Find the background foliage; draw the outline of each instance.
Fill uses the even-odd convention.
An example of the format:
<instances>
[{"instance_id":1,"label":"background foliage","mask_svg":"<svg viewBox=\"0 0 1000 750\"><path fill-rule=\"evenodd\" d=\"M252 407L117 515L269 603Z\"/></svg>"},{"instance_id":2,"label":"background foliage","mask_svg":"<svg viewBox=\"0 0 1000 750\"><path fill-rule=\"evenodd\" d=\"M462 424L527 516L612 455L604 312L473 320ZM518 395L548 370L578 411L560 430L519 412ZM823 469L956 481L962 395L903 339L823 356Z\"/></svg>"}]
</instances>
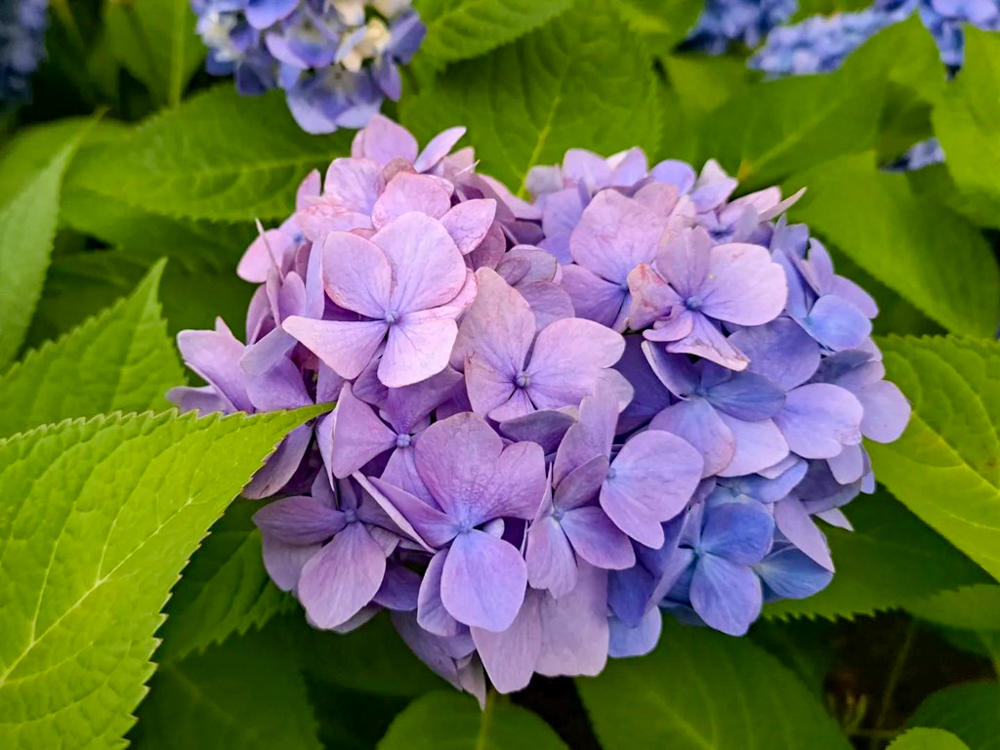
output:
<instances>
[{"instance_id":1,"label":"background foliage","mask_svg":"<svg viewBox=\"0 0 1000 750\"><path fill-rule=\"evenodd\" d=\"M268 224L289 213L300 176L349 151L350 132L315 138L298 130L278 93L250 100L199 72L204 54L187 0L54 2L48 61L36 78L34 103L0 126L0 748L121 747L125 736L136 748L598 748L870 748L983 750L1000 747L1000 352L995 339L1000 303L1000 35L968 30L965 67L949 83L930 37L916 19L879 34L834 74L763 82L740 56L709 57L677 50L701 8L688 0L428 0L416 3L430 27L396 116L423 140L449 125L466 124L482 170L520 192L529 167L558 161L569 146L609 153L638 144L654 158L718 159L748 191L771 184L809 191L790 213L830 244L839 269L873 291L883 311L875 323L889 374L914 404L915 416L902 441L869 447L882 489L847 509L856 531L828 530L838 575L816 598L770 605L747 639L667 623L658 651L642 659L616 660L597 678L539 681L511 700L491 697L484 711L446 686L411 655L384 619L348 636L313 631L264 572L251 501L231 500L284 434L319 412L197 420L167 412L163 392L184 380L171 334L224 317L236 330L252 289L233 272L258 219ZM906 175L878 168L932 133L944 145L947 163Z\"/></svg>"}]
</instances>

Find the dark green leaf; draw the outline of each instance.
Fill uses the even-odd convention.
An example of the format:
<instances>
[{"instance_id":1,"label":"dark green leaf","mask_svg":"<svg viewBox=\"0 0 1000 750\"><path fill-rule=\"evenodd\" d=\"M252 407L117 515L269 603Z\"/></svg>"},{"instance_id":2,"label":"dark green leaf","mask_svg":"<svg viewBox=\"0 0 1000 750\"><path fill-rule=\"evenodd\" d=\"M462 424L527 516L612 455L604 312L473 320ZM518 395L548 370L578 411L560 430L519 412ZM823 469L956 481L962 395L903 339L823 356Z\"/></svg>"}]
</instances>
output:
<instances>
[{"instance_id":1,"label":"dark green leaf","mask_svg":"<svg viewBox=\"0 0 1000 750\"><path fill-rule=\"evenodd\" d=\"M956 735L972 750L997 750L1000 746L1000 685L994 682L978 682L953 686L937 692L926 699L907 723L914 727L931 727L945 729Z\"/></svg>"},{"instance_id":2,"label":"dark green leaf","mask_svg":"<svg viewBox=\"0 0 1000 750\"><path fill-rule=\"evenodd\" d=\"M968 746L957 737L949 732L940 729L914 728L902 735L890 744L888 750L969 750Z\"/></svg>"}]
</instances>

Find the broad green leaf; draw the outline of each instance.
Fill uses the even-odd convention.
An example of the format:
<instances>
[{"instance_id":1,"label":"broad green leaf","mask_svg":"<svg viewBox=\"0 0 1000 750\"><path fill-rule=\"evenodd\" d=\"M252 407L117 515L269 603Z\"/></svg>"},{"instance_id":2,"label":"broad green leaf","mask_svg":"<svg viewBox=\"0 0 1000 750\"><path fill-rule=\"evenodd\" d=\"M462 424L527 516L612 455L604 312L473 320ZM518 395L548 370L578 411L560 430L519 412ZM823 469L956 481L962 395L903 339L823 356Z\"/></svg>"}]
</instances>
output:
<instances>
[{"instance_id":1,"label":"broad green leaf","mask_svg":"<svg viewBox=\"0 0 1000 750\"><path fill-rule=\"evenodd\" d=\"M889 745L888 750L969 750L968 746L952 733L940 729L914 728L899 737Z\"/></svg>"},{"instance_id":2,"label":"broad green leaf","mask_svg":"<svg viewBox=\"0 0 1000 750\"><path fill-rule=\"evenodd\" d=\"M435 690L448 689L446 683L428 668L405 644L395 630L387 613L377 616L362 627L346 634L315 630L306 623L304 611L296 607L295 616L287 619L285 625L293 635L293 639L299 646L304 669L311 677L329 683L334 683L349 690L394 697L411 697Z\"/></svg>"},{"instance_id":3,"label":"broad green leaf","mask_svg":"<svg viewBox=\"0 0 1000 750\"><path fill-rule=\"evenodd\" d=\"M962 69L935 107L932 116L934 129L947 155L946 166L960 192L951 203L955 208L972 217L980 224L996 227L1000 226L1000 40L993 34L970 27L965 30L965 60Z\"/></svg>"},{"instance_id":4,"label":"broad green leaf","mask_svg":"<svg viewBox=\"0 0 1000 750\"><path fill-rule=\"evenodd\" d=\"M154 633L163 618L159 613L184 564L210 526L285 434L315 414L315 409L250 417L204 418L144 415L126 418L105 417L44 427L0 443L0 619L0 747L13 749L50 747L99 748L122 747L121 739L133 721L130 715L145 692L143 685L153 671Z\"/></svg>"},{"instance_id":5,"label":"broad green leaf","mask_svg":"<svg viewBox=\"0 0 1000 750\"><path fill-rule=\"evenodd\" d=\"M603 750L628 750L659 747L674 750L743 750L747 748L828 750L849 750L850 745L820 704L788 669L748 639L735 639L710 629L685 626L666 616L660 644L653 653L638 659L612 659L598 678L577 678L577 685Z\"/></svg>"},{"instance_id":6,"label":"broad green leaf","mask_svg":"<svg viewBox=\"0 0 1000 750\"><path fill-rule=\"evenodd\" d=\"M674 54L661 58L671 86L678 96L680 107L690 115L702 117L717 109L732 97L749 90L754 73L748 69L744 59L726 56L714 56L699 54ZM667 118L673 114L668 109ZM720 124L711 120L709 124Z\"/></svg>"},{"instance_id":7,"label":"broad green leaf","mask_svg":"<svg viewBox=\"0 0 1000 750\"><path fill-rule=\"evenodd\" d=\"M450 67L434 88L401 101L402 122L424 140L448 126L460 124L468 127L467 143L475 147L481 172L494 176L513 190L519 190L529 169L534 165L559 163L568 148L587 148L606 155L638 145L655 154L659 131L654 71L636 35L620 20L612 0L578 0L572 10L538 30L486 56Z\"/></svg>"},{"instance_id":8,"label":"broad green leaf","mask_svg":"<svg viewBox=\"0 0 1000 750\"><path fill-rule=\"evenodd\" d=\"M249 630L261 627L284 609L290 608L290 599L273 585L263 565L260 535L252 520L253 513L262 506L259 502L238 499L226 511L184 569L181 579L174 588L166 612L167 618L158 635L163 641L157 654L158 661L176 661L195 651L203 651L212 644L221 643L234 634L242 635Z\"/></svg>"},{"instance_id":9,"label":"broad green leaf","mask_svg":"<svg viewBox=\"0 0 1000 750\"><path fill-rule=\"evenodd\" d=\"M312 168L325 168L333 158L348 153L351 134L343 130L330 136L312 136L302 131L289 114L282 92L276 91L262 97L240 98L229 81L186 100L179 106L149 120L137 128L131 137L113 145L82 150L67 181L68 189L87 189L125 204L154 213L191 218L224 221L285 218L294 209L295 189Z\"/></svg>"},{"instance_id":10,"label":"broad green leaf","mask_svg":"<svg viewBox=\"0 0 1000 750\"><path fill-rule=\"evenodd\" d=\"M321 750L316 721L297 662L289 656L294 649L280 631L268 628L240 637L232 637L224 643L179 661L171 661L161 666L151 681L149 694L139 707L137 724L129 737L137 750L176 750L216 750L222 748L238 748L242 750Z\"/></svg>"},{"instance_id":11,"label":"broad green leaf","mask_svg":"<svg viewBox=\"0 0 1000 750\"><path fill-rule=\"evenodd\" d=\"M378 744L378 750L440 750L444 748L473 748L480 750L566 750L567 746L543 720L529 710L498 701L495 694L489 697L485 709L481 711L473 697L453 691L431 693L411 703L393 722L385 736Z\"/></svg>"},{"instance_id":12,"label":"broad green leaf","mask_svg":"<svg viewBox=\"0 0 1000 750\"><path fill-rule=\"evenodd\" d=\"M910 604L906 607L910 612L921 618L947 627L987 632L992 631L1000 632L1000 585L980 584L962 587L956 590L942 592L934 596Z\"/></svg>"},{"instance_id":13,"label":"broad green leaf","mask_svg":"<svg viewBox=\"0 0 1000 750\"><path fill-rule=\"evenodd\" d=\"M28 340L39 343L71 329L81 317L101 310L134 287L155 261L141 246L119 250L75 253L56 257L50 268L42 299L32 325ZM235 269L241 251L229 256L226 266L217 268L212 264L172 258L165 269L160 291L160 300L171 336L179 330L212 328L215 316L222 316L238 336L242 337L247 308L255 287L236 276Z\"/></svg>"},{"instance_id":14,"label":"broad green leaf","mask_svg":"<svg viewBox=\"0 0 1000 750\"><path fill-rule=\"evenodd\" d=\"M325 747L340 750L372 750L384 735L394 719L409 703L409 698L389 696L349 690L333 683L314 679L307 673L306 680L308 693L319 725L318 736ZM436 688L443 689L441 683Z\"/></svg>"},{"instance_id":15,"label":"broad green leaf","mask_svg":"<svg viewBox=\"0 0 1000 750\"><path fill-rule=\"evenodd\" d=\"M184 382L184 374L160 313L157 291L164 265L157 263L131 296L85 322L62 338L30 352L0 378L0 437L69 418L86 417L117 411L125 413L167 408L166 389Z\"/></svg>"},{"instance_id":16,"label":"broad green leaf","mask_svg":"<svg viewBox=\"0 0 1000 750\"><path fill-rule=\"evenodd\" d=\"M996 578L1000 579L1000 442L997 432L1000 421L1000 343L961 337L890 337L880 340L888 379L898 384L913 406L913 415L903 438L889 445L868 444L875 475L907 507Z\"/></svg>"},{"instance_id":17,"label":"broad green leaf","mask_svg":"<svg viewBox=\"0 0 1000 750\"><path fill-rule=\"evenodd\" d=\"M1000 685L994 682L976 682L952 686L933 694L924 701L908 722L909 726L941 728L951 732L959 738L972 750L1000 750Z\"/></svg>"},{"instance_id":18,"label":"broad green leaf","mask_svg":"<svg viewBox=\"0 0 1000 750\"><path fill-rule=\"evenodd\" d=\"M1000 308L1000 272L991 248L976 227L935 200L914 194L905 175L880 173L870 153L841 158L797 175L784 186L790 192L806 185L808 193L789 212L791 220L807 222L817 236L839 249L859 266L951 332L994 337Z\"/></svg>"},{"instance_id":19,"label":"broad green leaf","mask_svg":"<svg viewBox=\"0 0 1000 750\"><path fill-rule=\"evenodd\" d=\"M189 80L204 60L206 49L195 32L195 18L189 0L135 0L126 2L108 2L105 6L105 20L108 37L107 43L120 63L151 90L159 101L174 106L178 104Z\"/></svg>"},{"instance_id":20,"label":"broad green leaf","mask_svg":"<svg viewBox=\"0 0 1000 750\"><path fill-rule=\"evenodd\" d=\"M51 155L46 165L35 172L30 181L26 181L17 196L0 209L0 322L0 368L8 363L16 354L23 340L42 289L57 225L60 187L65 169L83 135L83 130L79 128L63 141Z\"/></svg>"},{"instance_id":21,"label":"broad green leaf","mask_svg":"<svg viewBox=\"0 0 1000 750\"><path fill-rule=\"evenodd\" d=\"M699 3L688 0L621 0L619 6L622 16L633 29L647 40L650 50L658 55L665 55L686 37L696 22L702 9Z\"/></svg>"},{"instance_id":22,"label":"broad green leaf","mask_svg":"<svg viewBox=\"0 0 1000 750\"><path fill-rule=\"evenodd\" d=\"M990 580L988 576L964 555L883 490L872 496L860 496L844 509L856 530L852 532L823 524L823 530L828 539L836 570L832 583L815 596L802 600L785 600L766 605L764 612L769 617L801 616L833 618L872 614L877 611L906 605L942 591Z\"/></svg>"},{"instance_id":23,"label":"broad green leaf","mask_svg":"<svg viewBox=\"0 0 1000 750\"><path fill-rule=\"evenodd\" d=\"M420 0L414 4L429 29L419 55L429 57L439 64L477 57L510 42L540 26L572 5L574 0Z\"/></svg>"}]
</instances>

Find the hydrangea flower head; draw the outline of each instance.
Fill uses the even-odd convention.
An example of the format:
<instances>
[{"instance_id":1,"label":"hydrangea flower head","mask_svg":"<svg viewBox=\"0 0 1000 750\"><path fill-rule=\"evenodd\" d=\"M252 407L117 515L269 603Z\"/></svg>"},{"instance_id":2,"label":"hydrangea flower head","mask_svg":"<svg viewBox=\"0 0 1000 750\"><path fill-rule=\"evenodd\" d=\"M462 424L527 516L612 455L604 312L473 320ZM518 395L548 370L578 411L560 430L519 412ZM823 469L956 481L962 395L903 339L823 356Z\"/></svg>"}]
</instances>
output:
<instances>
[{"instance_id":1,"label":"hydrangea flower head","mask_svg":"<svg viewBox=\"0 0 1000 750\"><path fill-rule=\"evenodd\" d=\"M257 95L277 87L285 91L290 111L302 128L311 133L328 133L342 127L361 128L379 111L385 98L398 100L402 92L399 66L407 64L422 44L426 28L407 0L190 0L198 18L197 31L209 49L207 72L216 75L234 75L240 94Z\"/></svg>"},{"instance_id":2,"label":"hydrangea flower head","mask_svg":"<svg viewBox=\"0 0 1000 750\"><path fill-rule=\"evenodd\" d=\"M797 0L707 0L705 7L687 41L688 46L721 55L733 42L740 42L750 47L756 47L771 29L787 21L797 10Z\"/></svg>"},{"instance_id":3,"label":"hydrangea flower head","mask_svg":"<svg viewBox=\"0 0 1000 750\"><path fill-rule=\"evenodd\" d=\"M294 592L313 626L345 633L386 609L401 637L438 675L483 699L488 682L504 693L525 687L534 675L596 675L610 658L646 654L658 641L664 613L734 635L744 634L769 600L809 596L828 584L835 572L822 525L850 526L840 507L875 485L861 439L892 441L906 428L910 405L885 374L870 328L878 307L863 289L836 273L825 247L782 215L796 200L772 188L733 198L739 183L711 160L699 171L677 160L651 165L639 148L608 157L574 149L559 166L537 168L529 177L532 202L517 199L495 180L476 173L472 149L452 150L465 131L452 127L421 148L408 132L378 114L355 138L351 154L303 180L294 213L278 227L262 230L239 264L239 275L259 286L248 311L244 342L220 321L215 330L179 334L181 354L206 385L172 390L170 396L183 410L256 412L336 401L333 411L291 433L243 493L273 499L257 512L267 570L280 588Z\"/></svg>"},{"instance_id":4,"label":"hydrangea flower head","mask_svg":"<svg viewBox=\"0 0 1000 750\"><path fill-rule=\"evenodd\" d=\"M30 79L45 54L44 37L48 24L48 0L21 0L17 2L6 2L0 9L0 108L27 100L30 89Z\"/></svg>"}]
</instances>

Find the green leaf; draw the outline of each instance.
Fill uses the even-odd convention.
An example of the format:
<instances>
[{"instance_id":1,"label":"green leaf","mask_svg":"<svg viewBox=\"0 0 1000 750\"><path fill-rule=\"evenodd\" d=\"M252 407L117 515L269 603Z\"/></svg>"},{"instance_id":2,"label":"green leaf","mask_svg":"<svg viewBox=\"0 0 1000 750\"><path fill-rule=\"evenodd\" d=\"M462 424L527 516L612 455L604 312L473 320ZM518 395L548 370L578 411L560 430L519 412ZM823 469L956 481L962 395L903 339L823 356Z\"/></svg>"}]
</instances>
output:
<instances>
[{"instance_id":1,"label":"green leaf","mask_svg":"<svg viewBox=\"0 0 1000 750\"><path fill-rule=\"evenodd\" d=\"M472 697L454 691L431 693L413 702L394 720L387 733L378 744L378 750L440 750L444 748L475 748L479 750L566 750L567 746L543 720L529 710L497 701L495 692L488 699L485 709L481 711Z\"/></svg>"},{"instance_id":2,"label":"green leaf","mask_svg":"<svg viewBox=\"0 0 1000 750\"><path fill-rule=\"evenodd\" d=\"M748 639L735 639L710 629L685 626L666 616L658 649L639 659L612 659L598 678L577 678L577 686L604 750L628 750L659 747L675 750L743 750L749 747L801 750L849 750L850 745L821 706L790 671Z\"/></svg>"},{"instance_id":3,"label":"green leaf","mask_svg":"<svg viewBox=\"0 0 1000 750\"><path fill-rule=\"evenodd\" d=\"M258 629L283 610L291 608L291 600L272 583L263 565L260 534L252 520L252 514L262 506L259 502L238 499L226 511L184 569L181 579L175 587L166 611L167 618L158 635L163 641L157 655L159 661L173 661L185 657L193 651L203 651L211 645L221 643L234 634L242 635L252 628Z\"/></svg>"},{"instance_id":4,"label":"green leaf","mask_svg":"<svg viewBox=\"0 0 1000 750\"><path fill-rule=\"evenodd\" d=\"M934 596L910 604L906 607L910 612L921 618L947 627L987 632L994 631L1000 632L1000 585L980 584L962 587L956 590L942 592Z\"/></svg>"},{"instance_id":5,"label":"green leaf","mask_svg":"<svg viewBox=\"0 0 1000 750\"><path fill-rule=\"evenodd\" d=\"M878 611L906 605L945 590L990 580L988 576L964 555L882 489L873 496L860 496L844 509L855 528L853 532L824 525L836 569L831 585L816 595L803 600L785 600L765 605L764 614L771 617L801 616L833 618L872 614Z\"/></svg>"},{"instance_id":6,"label":"green leaf","mask_svg":"<svg viewBox=\"0 0 1000 750\"><path fill-rule=\"evenodd\" d=\"M316 414L314 409L249 417L140 416L121 419L108 417L44 427L0 443L0 556L3 571L0 601L0 747L14 749L50 747L99 748L121 747L120 739L132 723L130 714L145 692L143 684L152 672L153 633L163 620L159 613L184 564L208 529L284 434Z\"/></svg>"},{"instance_id":7,"label":"green leaf","mask_svg":"<svg viewBox=\"0 0 1000 750\"><path fill-rule=\"evenodd\" d=\"M320 750L316 720L307 697L306 687L295 660L288 657L293 645L276 629L268 628L242 637L233 637L222 644L178 662L171 661L159 668L151 683L151 691L138 709L138 722L129 738L138 750L153 750L238 748L242 750Z\"/></svg>"},{"instance_id":8,"label":"green leaf","mask_svg":"<svg viewBox=\"0 0 1000 750\"><path fill-rule=\"evenodd\" d=\"M475 147L482 173L490 174L515 190L521 187L528 171L533 165L559 163L568 148L584 148L607 154L638 145L655 154L659 130L654 71L635 33L621 23L612 0L579 0L572 10L529 35L482 58L451 66L433 89L401 101L402 121L423 141L449 125L462 124L468 127L467 142Z\"/></svg>"},{"instance_id":9,"label":"green leaf","mask_svg":"<svg viewBox=\"0 0 1000 750\"><path fill-rule=\"evenodd\" d=\"M961 739L972 750L997 750L1000 746L1000 685L994 682L978 682L953 686L933 694L924 701L908 722L909 726L941 728L951 732Z\"/></svg>"},{"instance_id":10,"label":"green leaf","mask_svg":"<svg viewBox=\"0 0 1000 750\"><path fill-rule=\"evenodd\" d=\"M996 578L1000 578L1000 438L997 433L1000 422L1000 343L960 337L892 337L880 340L888 379L898 384L913 406L913 415L903 438L889 445L872 444L868 446L875 475L906 506Z\"/></svg>"},{"instance_id":11,"label":"green leaf","mask_svg":"<svg viewBox=\"0 0 1000 750\"><path fill-rule=\"evenodd\" d=\"M952 205L984 226L1000 227L1000 93L1000 40L993 34L970 27L965 30L965 59L962 69L933 110L932 119L935 131L947 155L946 166L960 191Z\"/></svg>"},{"instance_id":12,"label":"green leaf","mask_svg":"<svg viewBox=\"0 0 1000 750\"><path fill-rule=\"evenodd\" d=\"M151 90L159 101L176 107L189 80L204 60L206 49L195 33L195 18L189 0L139 0L134 2L110 2L105 5L105 23L108 36L107 43L115 56L124 67Z\"/></svg>"},{"instance_id":13,"label":"green leaf","mask_svg":"<svg viewBox=\"0 0 1000 750\"><path fill-rule=\"evenodd\" d=\"M311 677L354 691L393 697L412 697L434 690L447 689L446 683L428 668L405 644L395 630L387 613L376 616L363 627L345 634L316 630L307 625L303 611L296 609L296 617L285 622L300 650L303 667Z\"/></svg>"},{"instance_id":14,"label":"green leaf","mask_svg":"<svg viewBox=\"0 0 1000 750\"><path fill-rule=\"evenodd\" d=\"M60 187L65 169L84 133L79 128L61 143L46 165L35 172L30 181L26 181L17 196L0 209L0 322L0 368L9 362L16 354L23 340L42 289L57 225Z\"/></svg>"},{"instance_id":15,"label":"green leaf","mask_svg":"<svg viewBox=\"0 0 1000 750\"><path fill-rule=\"evenodd\" d=\"M940 729L914 728L899 737L889 745L888 750L969 750L968 746L952 733Z\"/></svg>"},{"instance_id":16,"label":"green leaf","mask_svg":"<svg viewBox=\"0 0 1000 750\"><path fill-rule=\"evenodd\" d=\"M114 145L83 149L66 181L68 189L88 189L98 194L153 213L199 219L226 221L285 218L294 209L295 189L312 168L325 168L333 158L348 153L351 135L347 130L319 138L303 132L288 113L282 92L276 91L262 97L240 98L229 81L184 101L179 107L152 118L137 128L131 137Z\"/></svg>"},{"instance_id":17,"label":"green leaf","mask_svg":"<svg viewBox=\"0 0 1000 750\"><path fill-rule=\"evenodd\" d=\"M994 253L977 228L933 199L913 194L905 175L880 173L870 153L838 159L797 176L783 187L790 191L806 185L808 192L790 211L791 219L808 223L816 235L836 247L862 268L951 332L994 337L1000 300L1000 273Z\"/></svg>"},{"instance_id":18,"label":"green leaf","mask_svg":"<svg viewBox=\"0 0 1000 750\"><path fill-rule=\"evenodd\" d=\"M65 419L120 411L125 413L168 408L165 393L172 386L183 384L184 374L160 313L157 290L164 266L162 262L155 265L130 298L121 300L98 316L88 320L59 340L29 352L0 379L0 438L40 425L59 422Z\"/></svg>"},{"instance_id":19,"label":"green leaf","mask_svg":"<svg viewBox=\"0 0 1000 750\"><path fill-rule=\"evenodd\" d=\"M414 4L429 29L420 53L439 63L447 63L477 57L512 41L537 28L572 5L574 0L422 0Z\"/></svg>"},{"instance_id":20,"label":"green leaf","mask_svg":"<svg viewBox=\"0 0 1000 750\"><path fill-rule=\"evenodd\" d=\"M687 0L620 0L619 9L626 22L638 33L647 39L651 50L657 53L665 54L685 38L696 22L702 10L701 4Z\"/></svg>"}]
</instances>

